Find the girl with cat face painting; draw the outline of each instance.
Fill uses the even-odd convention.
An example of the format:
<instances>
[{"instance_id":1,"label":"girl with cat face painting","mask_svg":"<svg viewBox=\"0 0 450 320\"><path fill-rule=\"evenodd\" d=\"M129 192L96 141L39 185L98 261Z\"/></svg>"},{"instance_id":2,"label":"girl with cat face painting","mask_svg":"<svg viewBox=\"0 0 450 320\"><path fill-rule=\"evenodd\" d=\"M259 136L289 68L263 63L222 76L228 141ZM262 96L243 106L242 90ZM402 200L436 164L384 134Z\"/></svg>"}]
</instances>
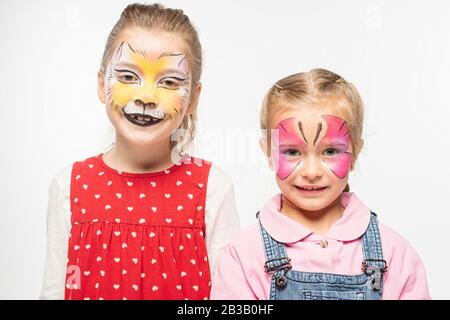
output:
<instances>
[{"instance_id":1,"label":"girl with cat face painting","mask_svg":"<svg viewBox=\"0 0 450 320\"><path fill-rule=\"evenodd\" d=\"M187 155L185 150L193 138L198 100L201 89L200 79L202 59L199 38L189 19L181 10L165 8L159 4L149 5L132 4L126 8L109 35L98 75L98 95L115 130L116 142L107 152L76 162L56 175L51 184L48 211L48 246L46 267L41 299L208 299L211 285L210 277L218 252L240 228L230 178L210 162Z\"/></svg>"},{"instance_id":2,"label":"girl with cat face painting","mask_svg":"<svg viewBox=\"0 0 450 320\"><path fill-rule=\"evenodd\" d=\"M266 131L261 140L261 146L272 168L276 173L275 178L281 192L270 199L263 205L258 215L258 222L245 230L223 249L213 281L211 299L296 299L303 300L428 299L429 295L424 267L418 255L407 241L393 230L379 223L376 215L355 194L349 191L348 179L362 146L363 105L359 94L353 85L331 71L316 69L309 72L294 74L278 81L268 92L262 108L260 120L262 129Z\"/></svg>"}]
</instances>

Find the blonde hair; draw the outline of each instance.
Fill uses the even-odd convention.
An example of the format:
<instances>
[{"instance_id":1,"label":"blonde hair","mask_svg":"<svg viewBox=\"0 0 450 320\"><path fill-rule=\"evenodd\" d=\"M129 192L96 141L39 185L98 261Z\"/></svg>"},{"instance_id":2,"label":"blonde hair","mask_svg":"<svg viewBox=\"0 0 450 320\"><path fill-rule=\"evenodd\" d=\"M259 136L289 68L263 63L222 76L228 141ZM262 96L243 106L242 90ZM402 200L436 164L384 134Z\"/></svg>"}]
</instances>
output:
<instances>
[{"instance_id":1,"label":"blonde hair","mask_svg":"<svg viewBox=\"0 0 450 320\"><path fill-rule=\"evenodd\" d=\"M364 113L362 100L354 85L347 81L339 75L330 71L323 69L314 69L307 72L296 73L278 81L270 88L265 97L260 114L260 128L267 131L267 152L270 156L270 129L272 129L271 118L273 114L281 111L286 108L286 103L293 104L305 103L310 104L316 103L322 99L333 98L344 99L345 104L339 104L344 106L347 116L347 120L350 132L352 146L354 155L351 167L352 169L359 153L362 147L362 134Z\"/></svg>"},{"instance_id":2,"label":"blonde hair","mask_svg":"<svg viewBox=\"0 0 450 320\"><path fill-rule=\"evenodd\" d=\"M112 29L107 39L102 58L99 72L104 75L107 69L107 65L112 57L115 47L119 45L118 40L120 34L129 28L137 27L145 29L178 34L185 43L187 56L192 75L192 89L197 85L200 80L202 68L202 50L197 31L194 27L189 18L182 10L178 9L166 8L162 5L157 3L151 5L134 3L127 6L123 11L119 19ZM192 113L184 117L179 129L185 129L188 133L188 137L182 144L182 150L192 142L196 129L197 111L196 107Z\"/></svg>"}]
</instances>

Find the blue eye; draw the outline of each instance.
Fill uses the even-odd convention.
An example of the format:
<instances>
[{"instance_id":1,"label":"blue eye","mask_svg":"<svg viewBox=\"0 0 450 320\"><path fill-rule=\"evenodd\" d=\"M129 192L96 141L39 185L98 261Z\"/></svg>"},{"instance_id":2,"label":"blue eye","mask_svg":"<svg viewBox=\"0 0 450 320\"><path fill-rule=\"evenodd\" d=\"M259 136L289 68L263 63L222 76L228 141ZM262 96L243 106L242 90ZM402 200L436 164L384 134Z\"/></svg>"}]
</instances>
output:
<instances>
[{"instance_id":1,"label":"blue eye","mask_svg":"<svg viewBox=\"0 0 450 320\"><path fill-rule=\"evenodd\" d=\"M290 148L292 149L287 149L282 152L285 155L291 157L296 157L301 155L300 151Z\"/></svg>"},{"instance_id":2,"label":"blue eye","mask_svg":"<svg viewBox=\"0 0 450 320\"><path fill-rule=\"evenodd\" d=\"M328 157L334 156L336 155L338 151L334 148L328 148L324 150L323 155L326 156L330 156Z\"/></svg>"}]
</instances>

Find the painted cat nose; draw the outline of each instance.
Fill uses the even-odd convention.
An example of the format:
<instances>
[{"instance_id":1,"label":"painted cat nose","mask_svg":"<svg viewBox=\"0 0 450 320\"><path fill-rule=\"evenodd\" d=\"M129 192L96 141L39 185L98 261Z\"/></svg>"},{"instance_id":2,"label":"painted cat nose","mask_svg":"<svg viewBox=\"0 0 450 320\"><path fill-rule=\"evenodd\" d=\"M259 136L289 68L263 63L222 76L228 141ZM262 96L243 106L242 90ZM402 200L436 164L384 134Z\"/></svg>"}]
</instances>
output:
<instances>
[{"instance_id":1,"label":"painted cat nose","mask_svg":"<svg viewBox=\"0 0 450 320\"><path fill-rule=\"evenodd\" d=\"M135 102L136 106L143 106L145 108L151 108L153 109L157 107L157 104L154 102L148 102L146 103L139 99L135 100Z\"/></svg>"}]
</instances>

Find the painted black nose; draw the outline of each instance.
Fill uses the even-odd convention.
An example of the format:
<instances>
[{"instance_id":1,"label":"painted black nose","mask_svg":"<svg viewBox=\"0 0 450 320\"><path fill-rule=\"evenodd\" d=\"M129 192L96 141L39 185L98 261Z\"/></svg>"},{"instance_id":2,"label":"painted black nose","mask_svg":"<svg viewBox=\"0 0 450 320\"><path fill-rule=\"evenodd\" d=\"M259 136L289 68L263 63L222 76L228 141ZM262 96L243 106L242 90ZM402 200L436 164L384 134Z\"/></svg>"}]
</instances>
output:
<instances>
[{"instance_id":1,"label":"painted black nose","mask_svg":"<svg viewBox=\"0 0 450 320\"><path fill-rule=\"evenodd\" d=\"M153 102L147 103L145 103L141 100L137 99L135 102L136 105L139 106L143 106L144 108L144 112L146 108L155 109L157 106L157 104Z\"/></svg>"}]
</instances>

